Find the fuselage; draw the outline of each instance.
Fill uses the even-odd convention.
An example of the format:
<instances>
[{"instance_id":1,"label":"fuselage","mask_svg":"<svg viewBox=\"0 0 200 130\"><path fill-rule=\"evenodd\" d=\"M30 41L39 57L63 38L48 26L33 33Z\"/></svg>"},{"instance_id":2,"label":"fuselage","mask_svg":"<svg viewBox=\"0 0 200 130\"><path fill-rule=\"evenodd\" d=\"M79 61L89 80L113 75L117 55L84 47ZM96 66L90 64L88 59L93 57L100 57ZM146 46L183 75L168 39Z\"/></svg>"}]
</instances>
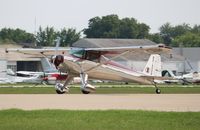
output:
<instances>
[{"instance_id":1,"label":"fuselage","mask_svg":"<svg viewBox=\"0 0 200 130\"><path fill-rule=\"evenodd\" d=\"M82 59L69 55L64 57L64 61L59 67L61 71L66 73L66 71L69 75L73 75L75 77L80 76L80 73L84 73L88 74L89 78L90 79L107 80L118 81L131 82L135 82L143 84L152 84L152 81L146 78L143 78L146 76L141 72L135 71L116 63L117 62L111 62L111 61L104 63L106 64L101 64L101 63L88 60Z\"/></svg>"}]
</instances>

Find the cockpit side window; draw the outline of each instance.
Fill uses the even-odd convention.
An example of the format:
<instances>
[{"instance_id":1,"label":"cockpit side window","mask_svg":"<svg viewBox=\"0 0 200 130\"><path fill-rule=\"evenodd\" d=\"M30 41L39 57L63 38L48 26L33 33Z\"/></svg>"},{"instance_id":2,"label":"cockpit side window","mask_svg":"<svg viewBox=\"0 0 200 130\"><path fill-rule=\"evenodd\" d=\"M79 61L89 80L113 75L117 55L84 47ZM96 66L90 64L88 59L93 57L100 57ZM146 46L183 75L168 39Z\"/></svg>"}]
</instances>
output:
<instances>
[{"instance_id":1,"label":"cockpit side window","mask_svg":"<svg viewBox=\"0 0 200 130\"><path fill-rule=\"evenodd\" d=\"M83 49L72 49L71 51L70 49L70 54L74 56L79 58L88 60L93 61L94 61L98 62L102 53L99 51L87 51Z\"/></svg>"},{"instance_id":2,"label":"cockpit side window","mask_svg":"<svg viewBox=\"0 0 200 130\"><path fill-rule=\"evenodd\" d=\"M85 57L85 59L93 61L99 62L100 56L101 56L101 52L99 51L87 51Z\"/></svg>"},{"instance_id":3,"label":"cockpit side window","mask_svg":"<svg viewBox=\"0 0 200 130\"><path fill-rule=\"evenodd\" d=\"M165 71L162 71L162 77L172 77L172 76L167 70L163 70Z\"/></svg>"}]
</instances>

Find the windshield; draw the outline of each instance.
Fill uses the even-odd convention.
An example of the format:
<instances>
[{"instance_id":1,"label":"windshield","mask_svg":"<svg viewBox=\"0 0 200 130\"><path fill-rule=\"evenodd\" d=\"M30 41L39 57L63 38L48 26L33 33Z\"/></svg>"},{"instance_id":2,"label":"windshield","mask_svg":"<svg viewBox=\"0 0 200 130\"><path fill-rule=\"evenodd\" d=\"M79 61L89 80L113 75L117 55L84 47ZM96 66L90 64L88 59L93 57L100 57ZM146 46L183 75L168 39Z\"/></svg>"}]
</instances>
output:
<instances>
[{"instance_id":1,"label":"windshield","mask_svg":"<svg viewBox=\"0 0 200 130\"><path fill-rule=\"evenodd\" d=\"M71 49L69 53L74 56L79 58L83 58L85 54L85 50L81 49Z\"/></svg>"}]
</instances>

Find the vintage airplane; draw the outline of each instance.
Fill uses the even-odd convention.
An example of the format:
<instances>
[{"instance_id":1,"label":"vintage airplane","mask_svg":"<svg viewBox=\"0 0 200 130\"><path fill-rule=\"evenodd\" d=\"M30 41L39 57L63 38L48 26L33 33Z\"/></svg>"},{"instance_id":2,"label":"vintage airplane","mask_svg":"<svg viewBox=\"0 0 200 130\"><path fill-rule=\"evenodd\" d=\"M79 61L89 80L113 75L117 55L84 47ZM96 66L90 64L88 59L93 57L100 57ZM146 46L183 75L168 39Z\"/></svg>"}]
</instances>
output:
<instances>
[{"instance_id":1,"label":"vintage airplane","mask_svg":"<svg viewBox=\"0 0 200 130\"><path fill-rule=\"evenodd\" d=\"M68 75L64 84L59 83L55 85L56 91L59 95L69 91L68 83L75 77L81 77L81 90L83 94L88 94L96 89L95 87L88 83L88 78L93 79L104 80L108 80L128 82L135 82L143 84L151 84L155 85L157 94L161 93L160 89L156 85L155 80L162 79L161 72L161 62L160 53L167 53L172 49L162 44L156 44L158 45L140 46L117 47L95 48L79 48L57 49L59 48L53 49L6 49L7 54L9 52L16 51L20 53L28 54L33 55L38 55L47 57L47 56L51 55L51 61L59 71L63 72L68 74ZM129 69L127 67L120 65L112 61L117 58L131 52L136 52L141 51L145 53L151 54L148 62L144 69L144 71L140 72ZM106 55L113 55L109 60ZM52 54L56 49L54 57Z\"/></svg>"}]
</instances>

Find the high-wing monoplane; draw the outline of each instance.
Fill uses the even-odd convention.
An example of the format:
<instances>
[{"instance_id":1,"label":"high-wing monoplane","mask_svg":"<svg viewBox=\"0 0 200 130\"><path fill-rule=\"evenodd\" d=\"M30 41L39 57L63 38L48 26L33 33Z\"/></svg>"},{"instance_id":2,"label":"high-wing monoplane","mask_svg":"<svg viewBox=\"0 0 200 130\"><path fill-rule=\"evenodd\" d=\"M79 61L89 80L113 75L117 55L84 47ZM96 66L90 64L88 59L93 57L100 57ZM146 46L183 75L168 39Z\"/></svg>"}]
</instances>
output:
<instances>
[{"instance_id":1,"label":"high-wing monoplane","mask_svg":"<svg viewBox=\"0 0 200 130\"><path fill-rule=\"evenodd\" d=\"M95 90L95 87L88 83L88 79L109 80L115 81L132 82L136 82L142 84L151 84L155 85L156 89L156 93L161 93L160 89L156 86L155 81L161 79L162 79L161 72L161 62L160 53L168 53L171 49L162 44L156 44L158 45L140 46L111 47L97 48L77 48L59 49L58 47L55 49L6 49L6 52L17 51L17 52L32 55L43 56L48 57L46 56L51 56L51 61L59 71L68 74L66 80L63 84L59 83L55 85L56 91L59 95L69 91L68 83L75 77L81 77L81 89L82 93L87 94ZM114 62L115 59L126 54L134 52L138 52L139 51L150 54L150 57L143 71L139 72L131 69L116 62ZM108 59L107 55L112 55L112 57Z\"/></svg>"}]
</instances>

